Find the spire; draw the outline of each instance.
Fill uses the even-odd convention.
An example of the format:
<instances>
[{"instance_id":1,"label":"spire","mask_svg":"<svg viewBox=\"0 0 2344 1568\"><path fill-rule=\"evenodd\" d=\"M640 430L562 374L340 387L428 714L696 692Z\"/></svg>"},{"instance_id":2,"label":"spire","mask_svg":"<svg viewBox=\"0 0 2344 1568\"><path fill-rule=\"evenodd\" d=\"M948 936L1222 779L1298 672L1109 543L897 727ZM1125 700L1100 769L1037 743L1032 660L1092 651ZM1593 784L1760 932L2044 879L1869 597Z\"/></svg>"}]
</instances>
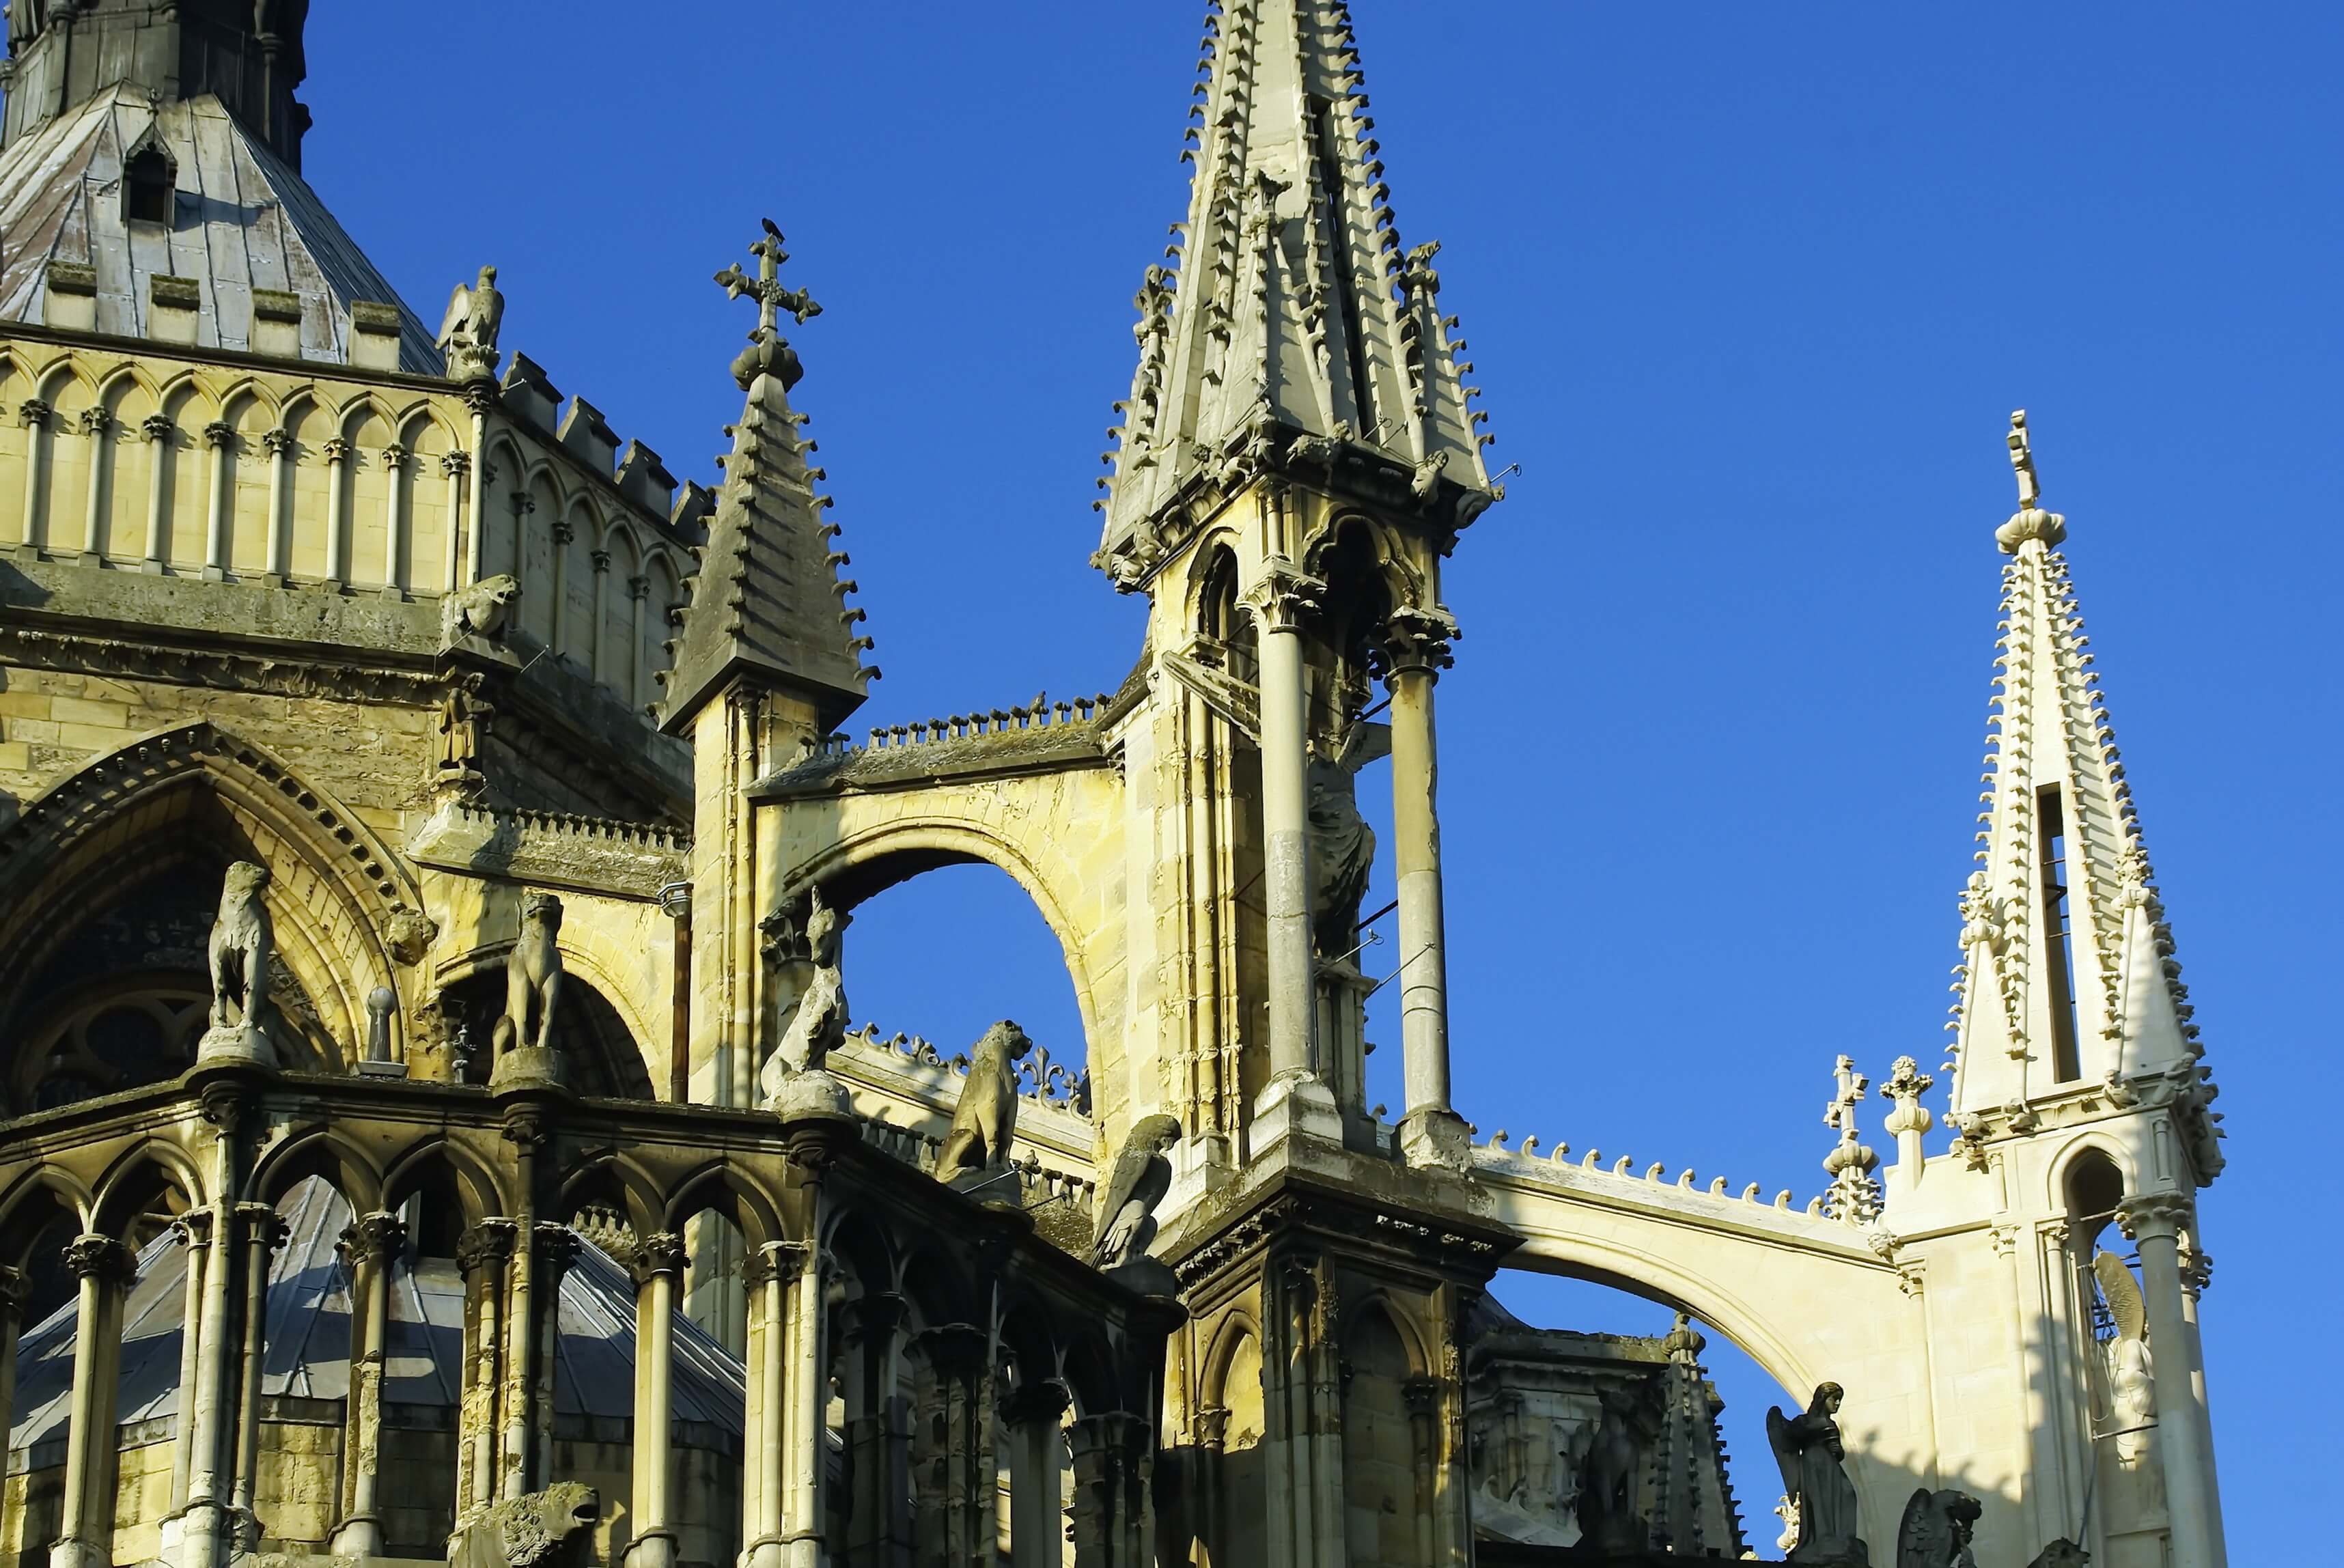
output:
<instances>
[{"instance_id":1,"label":"spire","mask_svg":"<svg viewBox=\"0 0 2344 1568\"><path fill-rule=\"evenodd\" d=\"M1280 451L1299 442L1323 460L1345 444L1402 468L1422 501L1452 506L1460 525L1489 502L1481 445L1462 363L1438 304L1437 243L1404 249L1390 205L1347 5L1339 0L1211 0L1184 160L1195 163L1188 216L1167 253L1178 266L1148 268L1137 297L1139 363L1117 428L1102 558L1131 553L1136 538L1177 532L1167 525L1198 478L1264 436Z\"/></svg>"},{"instance_id":2,"label":"spire","mask_svg":"<svg viewBox=\"0 0 2344 1568\"><path fill-rule=\"evenodd\" d=\"M2127 785L2065 557L2066 519L2043 508L2024 410L2013 414L2007 443L2018 486L2019 508L1995 534L2005 555L1995 703L1981 802L1978 863L1962 898L1964 963L1955 971L1954 1113L1968 1135L2029 1128L2045 1103L2091 1096L2121 1108L2133 1102L2144 1079L2161 1077L2174 1086L2200 1181L2220 1169L2210 1082Z\"/></svg>"},{"instance_id":3,"label":"spire","mask_svg":"<svg viewBox=\"0 0 2344 1568\"><path fill-rule=\"evenodd\" d=\"M781 285L782 234L768 219L764 236L749 248L758 266L754 276L732 265L715 276L732 298L753 297L759 306L759 323L731 369L747 398L730 454L718 460L725 473L675 650L661 714L662 727L676 733L736 673L808 696L827 731L860 705L877 670L859 661L873 641L853 631L865 613L843 602L857 585L836 575L850 558L831 547L840 530L820 517L832 501L812 489L825 474L804 461L816 444L801 434L806 417L791 410L786 395L803 376L798 356L778 332L779 313L785 310L801 325L822 309L807 294Z\"/></svg>"}]
</instances>

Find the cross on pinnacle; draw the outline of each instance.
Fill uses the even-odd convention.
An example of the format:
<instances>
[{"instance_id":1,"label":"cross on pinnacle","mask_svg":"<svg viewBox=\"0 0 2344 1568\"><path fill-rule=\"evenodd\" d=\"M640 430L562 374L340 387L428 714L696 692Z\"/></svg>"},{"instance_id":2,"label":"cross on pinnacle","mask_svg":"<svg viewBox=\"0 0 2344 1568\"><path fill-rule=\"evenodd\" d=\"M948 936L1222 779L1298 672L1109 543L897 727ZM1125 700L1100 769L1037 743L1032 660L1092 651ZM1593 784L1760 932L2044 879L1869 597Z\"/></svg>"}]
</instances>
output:
<instances>
[{"instance_id":1,"label":"cross on pinnacle","mask_svg":"<svg viewBox=\"0 0 2344 1568\"><path fill-rule=\"evenodd\" d=\"M2039 499L2039 487L2032 456L2025 410L2017 410L2011 414L2011 430L2006 439L2012 464L2017 477L2021 511L2037 508Z\"/></svg>"},{"instance_id":2,"label":"cross on pinnacle","mask_svg":"<svg viewBox=\"0 0 2344 1568\"><path fill-rule=\"evenodd\" d=\"M779 281L779 267L789 258L782 248L783 236L772 219L762 220L765 235L748 248L757 261L758 274L753 278L735 263L717 273L713 278L735 299L746 294L757 299L760 314L756 337L770 339L776 331L778 312L785 309L801 326L823 309L804 290L785 288Z\"/></svg>"},{"instance_id":3,"label":"cross on pinnacle","mask_svg":"<svg viewBox=\"0 0 2344 1568\"><path fill-rule=\"evenodd\" d=\"M1868 1077L1855 1071L1852 1057L1841 1055L1834 1067L1838 1091L1826 1108L1824 1122L1839 1132L1844 1142L1852 1142L1856 1138L1855 1112L1869 1087Z\"/></svg>"}]
</instances>

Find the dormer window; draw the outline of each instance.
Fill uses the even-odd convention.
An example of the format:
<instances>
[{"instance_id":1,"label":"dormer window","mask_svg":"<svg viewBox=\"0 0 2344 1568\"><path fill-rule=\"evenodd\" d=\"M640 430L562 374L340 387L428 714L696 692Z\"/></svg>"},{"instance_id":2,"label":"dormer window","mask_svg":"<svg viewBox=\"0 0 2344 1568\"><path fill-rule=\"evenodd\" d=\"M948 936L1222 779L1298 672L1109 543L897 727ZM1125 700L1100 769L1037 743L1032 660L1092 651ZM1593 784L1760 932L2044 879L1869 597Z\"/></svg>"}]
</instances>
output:
<instances>
[{"instance_id":1,"label":"dormer window","mask_svg":"<svg viewBox=\"0 0 2344 1568\"><path fill-rule=\"evenodd\" d=\"M126 217L130 221L171 225L175 217L176 165L167 153L160 147L150 143L136 151L126 163L123 186Z\"/></svg>"}]
</instances>

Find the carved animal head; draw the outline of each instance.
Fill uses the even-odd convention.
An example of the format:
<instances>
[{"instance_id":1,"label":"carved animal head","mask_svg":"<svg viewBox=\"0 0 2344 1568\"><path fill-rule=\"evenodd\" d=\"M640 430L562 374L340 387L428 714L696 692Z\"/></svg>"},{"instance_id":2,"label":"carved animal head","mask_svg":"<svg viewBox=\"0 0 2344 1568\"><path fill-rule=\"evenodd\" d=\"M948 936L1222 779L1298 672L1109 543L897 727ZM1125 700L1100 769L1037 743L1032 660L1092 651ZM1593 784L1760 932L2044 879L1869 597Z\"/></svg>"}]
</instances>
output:
<instances>
[{"instance_id":1,"label":"carved animal head","mask_svg":"<svg viewBox=\"0 0 2344 1568\"><path fill-rule=\"evenodd\" d=\"M522 907L522 925L525 932L533 926L541 926L550 935L560 930L563 914L561 903L557 895L541 892L533 892L525 895Z\"/></svg>"},{"instance_id":2,"label":"carved animal head","mask_svg":"<svg viewBox=\"0 0 2344 1568\"><path fill-rule=\"evenodd\" d=\"M480 580L450 599L443 612L443 631L450 637L467 632L492 640L500 639L510 606L522 596L520 582L510 574L499 574Z\"/></svg>"},{"instance_id":3,"label":"carved animal head","mask_svg":"<svg viewBox=\"0 0 2344 1568\"><path fill-rule=\"evenodd\" d=\"M270 874L265 866L252 862L238 862L229 865L225 876L221 904L224 910L237 908L258 902L270 880Z\"/></svg>"},{"instance_id":4,"label":"carved animal head","mask_svg":"<svg viewBox=\"0 0 2344 1568\"><path fill-rule=\"evenodd\" d=\"M973 1056L974 1060L997 1059L1005 1062L1014 1062L1023 1059L1032 1050L1033 1043L1015 1021L1002 1020L991 1026L978 1042Z\"/></svg>"},{"instance_id":5,"label":"carved animal head","mask_svg":"<svg viewBox=\"0 0 2344 1568\"><path fill-rule=\"evenodd\" d=\"M581 1532L591 1534L600 1517L599 1493L592 1488L574 1482L560 1482L541 1492L512 1501L513 1513L505 1519L505 1559L516 1568L584 1560L582 1554L571 1549L582 1544L577 1539Z\"/></svg>"}]
</instances>

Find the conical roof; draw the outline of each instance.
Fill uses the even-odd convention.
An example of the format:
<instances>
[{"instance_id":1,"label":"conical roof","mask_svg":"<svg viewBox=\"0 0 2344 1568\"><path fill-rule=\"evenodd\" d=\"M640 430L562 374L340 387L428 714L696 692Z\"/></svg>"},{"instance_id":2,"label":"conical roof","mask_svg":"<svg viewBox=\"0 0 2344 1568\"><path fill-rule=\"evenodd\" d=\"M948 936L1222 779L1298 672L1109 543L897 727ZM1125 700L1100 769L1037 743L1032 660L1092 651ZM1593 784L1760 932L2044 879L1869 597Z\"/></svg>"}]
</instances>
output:
<instances>
[{"instance_id":1,"label":"conical roof","mask_svg":"<svg viewBox=\"0 0 2344 1568\"><path fill-rule=\"evenodd\" d=\"M146 93L125 85L101 91L0 149L0 321L37 324L46 320L53 265L92 270L97 331L132 339L149 335L153 282L157 277L193 280L199 298L195 342L205 349L249 349L254 340L254 290L271 290L297 297L301 355L318 361L348 363L350 307L359 300L395 306L400 317L400 369L436 375L444 368L431 335L303 180L217 97L151 102ZM149 147L165 154L177 185L168 221L133 218L125 197L126 167Z\"/></svg>"},{"instance_id":2,"label":"conical roof","mask_svg":"<svg viewBox=\"0 0 2344 1568\"><path fill-rule=\"evenodd\" d=\"M338 1400L348 1396L351 1279L335 1246L352 1212L332 1188L312 1179L280 1207L291 1235L274 1255L268 1297L262 1391L266 1398ZM561 1279L555 1416L631 1420L635 1290L624 1268L583 1237L578 1257ZM399 1256L393 1261L383 1401L390 1404L451 1408L459 1404L463 1362L463 1282L453 1259ZM125 1313L116 1421L125 1426L173 1416L178 1409L187 1254L167 1233L143 1249ZM10 1453L55 1446L56 1457L31 1454L32 1468L60 1460L69 1416L76 1321L70 1301L21 1337ZM678 1316L673 1328L675 1420L738 1433L743 1430L746 1378L742 1363L690 1320Z\"/></svg>"},{"instance_id":3,"label":"conical roof","mask_svg":"<svg viewBox=\"0 0 2344 1568\"><path fill-rule=\"evenodd\" d=\"M1225 0L1207 15L1187 157L1196 163L1187 221L1175 230L1177 269L1151 266L1137 297L1139 361L1122 416L1102 551L1111 553L1154 528L1193 473L1212 466L1263 422L1305 437L1359 443L1427 474L1478 490L1488 482L1468 389L1437 298L1436 245L1404 248L1397 227L1348 9L1339 0Z\"/></svg>"}]
</instances>

